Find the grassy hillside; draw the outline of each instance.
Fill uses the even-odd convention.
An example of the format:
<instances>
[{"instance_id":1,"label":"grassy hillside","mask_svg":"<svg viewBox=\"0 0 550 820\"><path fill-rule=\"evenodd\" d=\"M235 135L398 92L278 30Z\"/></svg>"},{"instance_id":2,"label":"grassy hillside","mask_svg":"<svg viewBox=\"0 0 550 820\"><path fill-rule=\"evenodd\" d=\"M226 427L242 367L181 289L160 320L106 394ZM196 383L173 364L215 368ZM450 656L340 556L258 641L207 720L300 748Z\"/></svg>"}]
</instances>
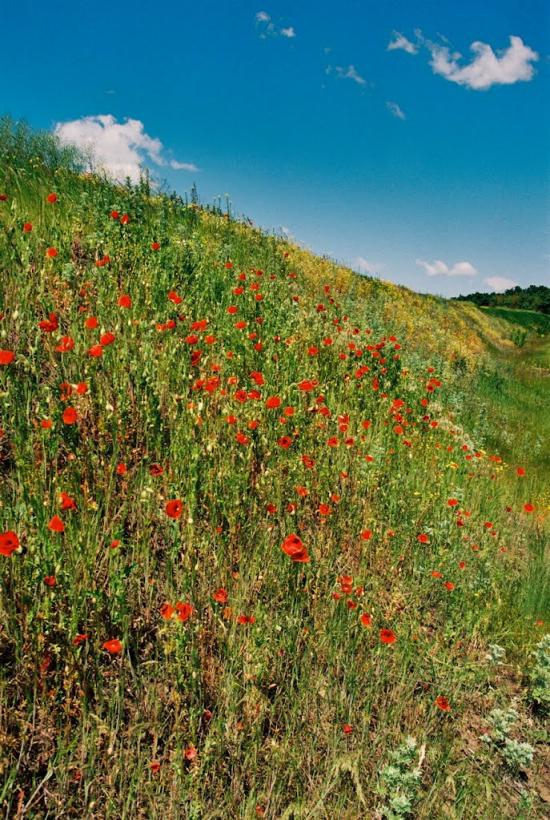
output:
<instances>
[{"instance_id":1,"label":"grassy hillside","mask_svg":"<svg viewBox=\"0 0 550 820\"><path fill-rule=\"evenodd\" d=\"M537 358L547 337L517 347L511 322L465 303L448 302L358 275L221 213L153 193L145 183L133 189L80 173L77 159L21 130L16 138L4 128L0 172L0 510L0 802L6 817L190 818L543 817L548 753L544 716L548 679L534 676L534 649L547 630L549 578L545 552L549 500L542 424L548 398L547 373ZM508 729L492 710L513 710Z\"/></svg>"}]
</instances>

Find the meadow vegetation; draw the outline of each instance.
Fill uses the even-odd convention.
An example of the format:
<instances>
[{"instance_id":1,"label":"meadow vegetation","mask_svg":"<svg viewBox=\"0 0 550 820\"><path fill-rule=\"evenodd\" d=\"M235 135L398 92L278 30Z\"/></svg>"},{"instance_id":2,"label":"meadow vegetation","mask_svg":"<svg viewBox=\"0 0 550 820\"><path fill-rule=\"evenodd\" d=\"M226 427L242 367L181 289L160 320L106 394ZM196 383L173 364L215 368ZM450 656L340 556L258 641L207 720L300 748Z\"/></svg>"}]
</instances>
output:
<instances>
[{"instance_id":1,"label":"meadow vegetation","mask_svg":"<svg viewBox=\"0 0 550 820\"><path fill-rule=\"evenodd\" d=\"M7 120L0 129L0 800L5 817L184 818L546 817L548 809L547 646L549 588L547 523L549 506L548 331L535 330L519 316L428 296L357 274L217 209L158 192L146 179L134 187L86 173L78 154Z\"/></svg>"}]
</instances>

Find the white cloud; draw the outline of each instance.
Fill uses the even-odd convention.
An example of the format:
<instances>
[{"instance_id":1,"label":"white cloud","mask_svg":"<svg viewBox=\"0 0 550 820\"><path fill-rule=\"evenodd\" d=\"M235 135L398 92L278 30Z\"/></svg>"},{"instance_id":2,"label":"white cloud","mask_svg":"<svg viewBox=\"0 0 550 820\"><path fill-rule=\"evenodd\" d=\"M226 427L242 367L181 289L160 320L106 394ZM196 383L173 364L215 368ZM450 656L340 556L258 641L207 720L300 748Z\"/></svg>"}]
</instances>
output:
<instances>
[{"instance_id":1,"label":"white cloud","mask_svg":"<svg viewBox=\"0 0 550 820\"><path fill-rule=\"evenodd\" d=\"M456 51L452 53L448 47L425 41L432 57L430 64L435 73L454 83L476 90L485 90L494 85L506 85L531 80L534 74L533 63L539 59L539 54L526 45L519 36L510 36L510 46L506 49L495 53L490 45L477 41L471 44L470 49L475 55L471 62L465 65L459 63L462 55Z\"/></svg>"},{"instance_id":2,"label":"white cloud","mask_svg":"<svg viewBox=\"0 0 550 820\"><path fill-rule=\"evenodd\" d=\"M279 36L289 39L296 38L296 32L293 26L281 27L277 26L273 21L270 15L265 11L256 12L255 18L260 38L264 39L270 36L274 37Z\"/></svg>"},{"instance_id":3,"label":"white cloud","mask_svg":"<svg viewBox=\"0 0 550 820\"><path fill-rule=\"evenodd\" d=\"M478 273L476 269L469 261L462 261L456 263L450 267L441 260L436 260L429 262L419 259L415 260L417 265L424 268L427 275L430 276L442 275L449 276L474 276Z\"/></svg>"},{"instance_id":4,"label":"white cloud","mask_svg":"<svg viewBox=\"0 0 550 820\"><path fill-rule=\"evenodd\" d=\"M364 86L367 85L367 81L359 74L354 65L349 65L348 67L336 66L328 66L326 70L327 75L333 72L341 79L349 79L360 85Z\"/></svg>"},{"instance_id":5,"label":"white cloud","mask_svg":"<svg viewBox=\"0 0 550 820\"><path fill-rule=\"evenodd\" d=\"M512 34L509 38L510 44L508 48L497 52L488 44L478 41L471 43L470 48L474 55L469 63L463 64L461 52L451 50L448 39L438 33L439 39L447 45L436 44L425 37L420 29L415 29L416 45L399 32L394 32L393 37L388 46L388 50L402 49L411 54L416 54L420 46L427 48L431 55L430 65L435 73L454 83L476 90L485 90L495 85L507 85L531 80L535 73L533 63L539 59L539 54L524 43L521 37Z\"/></svg>"},{"instance_id":6,"label":"white cloud","mask_svg":"<svg viewBox=\"0 0 550 820\"><path fill-rule=\"evenodd\" d=\"M418 47L410 41L402 34L400 32L394 31L392 35L393 39L389 43L386 50L403 50L410 54L418 54Z\"/></svg>"},{"instance_id":7,"label":"white cloud","mask_svg":"<svg viewBox=\"0 0 550 820\"><path fill-rule=\"evenodd\" d=\"M148 160L161 167L170 167L176 170L198 171L197 167L191 163L181 163L174 159L168 160L163 157L164 147L159 139L150 137L145 131L143 123L139 120L129 118L119 124L113 115L94 115L71 121L55 124L55 133L64 144L76 144L86 155L92 168L104 171L114 178L121 181L128 177L134 182L139 181L143 165Z\"/></svg>"},{"instance_id":8,"label":"white cloud","mask_svg":"<svg viewBox=\"0 0 550 820\"><path fill-rule=\"evenodd\" d=\"M393 116L399 119L403 120L407 119L404 113L398 104L394 102L389 101L385 103L387 108Z\"/></svg>"},{"instance_id":9,"label":"white cloud","mask_svg":"<svg viewBox=\"0 0 550 820\"><path fill-rule=\"evenodd\" d=\"M516 287L518 283L510 279L504 277L496 276L492 276L494 277L489 277L483 280L485 284L489 286L492 290L498 292L502 292L510 288Z\"/></svg>"}]
</instances>

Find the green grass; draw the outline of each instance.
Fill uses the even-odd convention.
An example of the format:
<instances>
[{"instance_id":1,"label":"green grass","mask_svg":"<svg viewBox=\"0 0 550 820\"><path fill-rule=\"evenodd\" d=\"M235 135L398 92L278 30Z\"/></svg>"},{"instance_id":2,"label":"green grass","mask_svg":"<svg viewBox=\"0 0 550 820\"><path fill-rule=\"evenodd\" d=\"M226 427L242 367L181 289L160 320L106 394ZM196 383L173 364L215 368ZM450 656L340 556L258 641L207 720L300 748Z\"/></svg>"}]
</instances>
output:
<instances>
[{"instance_id":1,"label":"green grass","mask_svg":"<svg viewBox=\"0 0 550 820\"><path fill-rule=\"evenodd\" d=\"M550 316L539 312L522 309L515 309L500 307L482 307L481 310L493 317L504 320L517 328L515 341L521 345L528 338L528 334L535 335L542 337L550 334ZM548 351L548 345L546 345L544 350Z\"/></svg>"},{"instance_id":2,"label":"green grass","mask_svg":"<svg viewBox=\"0 0 550 820\"><path fill-rule=\"evenodd\" d=\"M13 362L0 366L0 450L2 530L16 532L21 547L0 559L0 800L6 817L371 817L389 803L377 791L392 753L411 735L426 749L413 806L415 817L541 817L545 725L529 704L523 678L548 617L547 518L548 502L543 444L548 387L534 336L517 349L509 323L466 304L446 302L361 277L218 212L152 193L145 183L135 189L80 175L71 156L44 162L28 133L15 145L7 129L0 178L0 280L0 350L14 352ZM512 702L520 713L517 738L537 744L533 772L521 782L479 740L488 710ZM281 547L290 534L298 534L310 560L296 563ZM497 669L484 659L490 642L507 650L507 665ZM182 514L173 519L166 512L170 500L181 500ZM181 619L166 606L191 604ZM61 509L62 492L74 500L76 509ZM116 638L122 650L112 655L103 646ZM52 531L53 516L63 519L64 532ZM381 630L392 630L396 641L384 644ZM437 708L437 696L448 698L450 711ZM55 313L54 328L39 324Z\"/></svg>"}]
</instances>

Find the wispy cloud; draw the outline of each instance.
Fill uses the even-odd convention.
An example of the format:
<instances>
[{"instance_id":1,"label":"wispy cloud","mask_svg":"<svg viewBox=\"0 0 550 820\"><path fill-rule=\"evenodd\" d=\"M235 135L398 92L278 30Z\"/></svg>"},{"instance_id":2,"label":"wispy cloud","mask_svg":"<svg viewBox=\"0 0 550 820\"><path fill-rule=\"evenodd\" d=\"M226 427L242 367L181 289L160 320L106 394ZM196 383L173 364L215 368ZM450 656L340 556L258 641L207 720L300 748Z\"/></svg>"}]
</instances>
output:
<instances>
[{"instance_id":1,"label":"wispy cloud","mask_svg":"<svg viewBox=\"0 0 550 820\"><path fill-rule=\"evenodd\" d=\"M418 54L418 46L412 42L400 32L394 31L391 39L387 47L387 51L398 50L403 50L410 54Z\"/></svg>"},{"instance_id":2,"label":"wispy cloud","mask_svg":"<svg viewBox=\"0 0 550 820\"><path fill-rule=\"evenodd\" d=\"M373 275L377 274L384 266L368 260L361 256L358 256L354 258L352 263L354 268L360 272L360 273Z\"/></svg>"},{"instance_id":3,"label":"wispy cloud","mask_svg":"<svg viewBox=\"0 0 550 820\"><path fill-rule=\"evenodd\" d=\"M411 54L417 54L420 47L425 47L431 55L430 64L434 73L453 83L475 90L486 90L495 85L510 85L520 81L529 81L533 78L535 71L533 63L539 60L539 54L524 43L521 37L513 35L509 37L510 47L495 52L490 45L477 40L470 45L470 50L474 55L470 62L464 62L460 52L451 50L448 40L443 35L438 35L444 44L434 42L425 37L420 30L415 30L416 44L410 41L398 32L394 32L393 37L388 46L388 50L402 49Z\"/></svg>"},{"instance_id":4,"label":"wispy cloud","mask_svg":"<svg viewBox=\"0 0 550 820\"><path fill-rule=\"evenodd\" d=\"M397 103L389 101L387 101L386 106L387 108L393 116L399 119L403 120L407 119L405 114Z\"/></svg>"},{"instance_id":5,"label":"wispy cloud","mask_svg":"<svg viewBox=\"0 0 550 820\"><path fill-rule=\"evenodd\" d=\"M350 65L346 67L340 66L328 66L325 73L329 74L333 73L340 79L347 79L351 80L359 85L363 86L367 86L367 80L359 74L354 65Z\"/></svg>"},{"instance_id":6,"label":"wispy cloud","mask_svg":"<svg viewBox=\"0 0 550 820\"><path fill-rule=\"evenodd\" d=\"M195 171L199 170L195 164L191 163L186 163L180 162L176 160L170 160L168 163L169 167L175 170Z\"/></svg>"},{"instance_id":7,"label":"wispy cloud","mask_svg":"<svg viewBox=\"0 0 550 820\"><path fill-rule=\"evenodd\" d=\"M256 13L255 18L258 31L260 38L264 39L268 37L274 37L281 36L288 39L292 39L296 37L296 32L293 26L289 26L281 27L276 24L269 13L265 11L260 11Z\"/></svg>"},{"instance_id":8,"label":"wispy cloud","mask_svg":"<svg viewBox=\"0 0 550 820\"><path fill-rule=\"evenodd\" d=\"M510 288L516 287L518 283L508 278L497 276L492 276L494 277L489 277L483 280L486 285L492 290L496 292L502 292Z\"/></svg>"},{"instance_id":9,"label":"wispy cloud","mask_svg":"<svg viewBox=\"0 0 550 820\"><path fill-rule=\"evenodd\" d=\"M443 260L435 260L431 262L419 259L417 259L416 264L424 269L428 276L434 276L441 275L453 277L454 276L474 276L478 273L476 269L469 261L460 261L451 266L447 265Z\"/></svg>"},{"instance_id":10,"label":"wispy cloud","mask_svg":"<svg viewBox=\"0 0 550 820\"><path fill-rule=\"evenodd\" d=\"M143 123L139 120L129 118L120 123L111 114L87 116L71 121L57 123L54 132L64 144L76 144L88 158L90 167L97 170L103 170L114 179L123 180L128 177L134 182L139 181L143 166L148 160L158 167L169 167L175 170L196 171L200 170L194 164L181 162L164 157L165 149L161 141L148 135L145 131Z\"/></svg>"}]
</instances>

